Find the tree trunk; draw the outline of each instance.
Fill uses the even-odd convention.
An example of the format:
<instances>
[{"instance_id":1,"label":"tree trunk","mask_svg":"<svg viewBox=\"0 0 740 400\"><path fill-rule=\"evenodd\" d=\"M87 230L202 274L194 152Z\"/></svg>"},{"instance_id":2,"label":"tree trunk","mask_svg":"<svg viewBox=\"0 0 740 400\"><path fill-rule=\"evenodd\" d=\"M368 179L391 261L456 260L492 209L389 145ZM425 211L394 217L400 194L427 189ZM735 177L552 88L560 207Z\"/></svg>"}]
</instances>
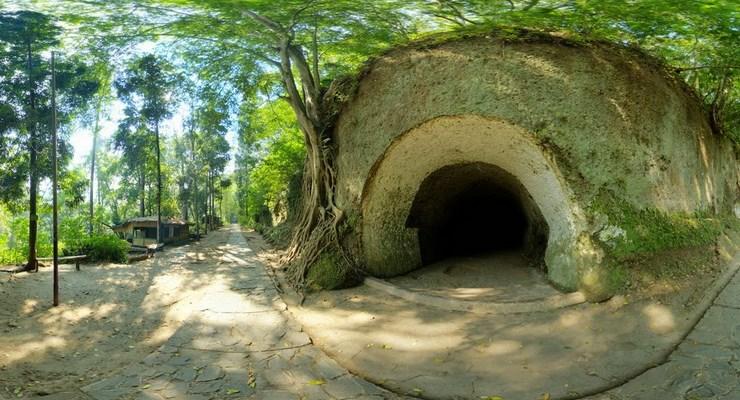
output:
<instances>
[{"instance_id":1,"label":"tree trunk","mask_svg":"<svg viewBox=\"0 0 740 400\"><path fill-rule=\"evenodd\" d=\"M196 223L196 238L200 240L200 220L198 192L198 175L195 171L196 167L195 165L196 161L195 156L195 139L193 129L191 125L191 168L193 183L193 187L192 198L193 202L195 219Z\"/></svg>"},{"instance_id":2,"label":"tree trunk","mask_svg":"<svg viewBox=\"0 0 740 400\"><path fill-rule=\"evenodd\" d=\"M155 124L156 147L157 167L157 190L156 195L157 231L157 246L161 241L161 192L162 188L161 175L160 152L160 143L159 124L158 120Z\"/></svg>"},{"instance_id":3,"label":"tree trunk","mask_svg":"<svg viewBox=\"0 0 740 400\"><path fill-rule=\"evenodd\" d=\"M29 166L30 170L29 195L29 244L28 262L26 266L26 270L31 270L38 271L38 264L36 251L37 233L37 223L38 219L37 210L37 194L38 186L36 124L35 96L33 78L32 52L30 40L27 44L27 54L29 97L29 111L27 117L28 128L30 137L29 140Z\"/></svg>"},{"instance_id":4,"label":"tree trunk","mask_svg":"<svg viewBox=\"0 0 740 400\"><path fill-rule=\"evenodd\" d=\"M140 192L139 213L140 218L145 216L145 175L144 166L142 165L139 172L140 174L139 180L140 182Z\"/></svg>"},{"instance_id":5,"label":"tree trunk","mask_svg":"<svg viewBox=\"0 0 740 400\"><path fill-rule=\"evenodd\" d=\"M210 226L209 225L209 215L208 217L209 212L208 201L210 194L209 190L210 187L208 183L209 179L210 171L209 171L206 176L205 189L204 187L205 192L204 205L204 225L205 233L208 234Z\"/></svg>"},{"instance_id":6,"label":"tree trunk","mask_svg":"<svg viewBox=\"0 0 740 400\"><path fill-rule=\"evenodd\" d=\"M209 230L213 231L212 218L211 199L212 195L211 178L211 173L210 169L209 169L207 177L208 194L206 200L207 216L208 214L207 220L207 224L209 228Z\"/></svg>"},{"instance_id":7,"label":"tree trunk","mask_svg":"<svg viewBox=\"0 0 740 400\"><path fill-rule=\"evenodd\" d=\"M96 114L93 132L93 140L91 154L90 180L89 197L89 223L88 232L89 236L93 236L94 224L94 192L95 172L96 152L97 138L99 126L100 109L101 105L99 100L96 109Z\"/></svg>"},{"instance_id":8,"label":"tree trunk","mask_svg":"<svg viewBox=\"0 0 740 400\"><path fill-rule=\"evenodd\" d=\"M58 239L58 204L57 193L58 189L57 184L58 173L57 168L57 135L56 100L55 54L52 50L51 55L52 84L51 82L52 128L52 146L51 150L52 154L52 230L53 264L53 306L59 306L59 300L58 257L59 256Z\"/></svg>"}]
</instances>

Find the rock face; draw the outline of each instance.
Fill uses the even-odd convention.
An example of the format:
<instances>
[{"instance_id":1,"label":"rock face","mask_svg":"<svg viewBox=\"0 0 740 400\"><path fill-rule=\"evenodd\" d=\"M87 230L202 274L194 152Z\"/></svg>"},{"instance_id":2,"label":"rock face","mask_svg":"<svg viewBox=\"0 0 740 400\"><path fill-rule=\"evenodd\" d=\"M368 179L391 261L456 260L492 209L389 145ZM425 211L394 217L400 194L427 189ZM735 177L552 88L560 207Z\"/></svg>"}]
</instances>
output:
<instances>
[{"instance_id":1,"label":"rock face","mask_svg":"<svg viewBox=\"0 0 740 400\"><path fill-rule=\"evenodd\" d=\"M714 215L731 213L738 196L738 163L731 141L713 133L700 103L681 81L654 60L636 51L600 43L573 43L563 39L544 37L504 40L484 36L394 50L372 63L358 84L356 93L344 104L335 125L338 204L350 213L364 266L372 274L383 277L401 274L422 266L425 257L445 242L429 237L449 228L453 215L438 214L485 185L489 192L499 190L517 198L526 217L524 247L542 254L550 281L567 290L583 289L599 298L605 277L605 241L623 234L619 220L596 212L593 202L605 197L623 202L636 209L653 209L667 213L692 213L698 211ZM465 171L430 183L444 168ZM489 221L490 230L507 229ZM432 210L420 217L415 210ZM467 185L453 184L467 179Z\"/></svg>"}]
</instances>

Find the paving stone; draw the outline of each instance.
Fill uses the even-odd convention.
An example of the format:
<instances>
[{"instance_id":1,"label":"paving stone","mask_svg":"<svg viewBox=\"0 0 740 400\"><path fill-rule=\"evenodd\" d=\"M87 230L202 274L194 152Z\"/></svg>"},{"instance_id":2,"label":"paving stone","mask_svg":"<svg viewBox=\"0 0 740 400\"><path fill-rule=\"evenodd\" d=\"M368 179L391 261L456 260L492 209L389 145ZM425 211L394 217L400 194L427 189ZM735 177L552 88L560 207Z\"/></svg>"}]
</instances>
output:
<instances>
[{"instance_id":1,"label":"paving stone","mask_svg":"<svg viewBox=\"0 0 740 400\"><path fill-rule=\"evenodd\" d=\"M687 339L695 342L720 346L730 348L735 348L740 346L740 309L714 306L710 308L699 323L689 335Z\"/></svg>"},{"instance_id":2,"label":"paving stone","mask_svg":"<svg viewBox=\"0 0 740 400\"><path fill-rule=\"evenodd\" d=\"M389 392L363 379L357 379L357 382L363 387L365 394L373 396L385 396L388 398L396 398L398 397Z\"/></svg>"},{"instance_id":3,"label":"paving stone","mask_svg":"<svg viewBox=\"0 0 740 400\"><path fill-rule=\"evenodd\" d=\"M96 400L117 400L123 398L126 394L130 393L130 389L112 389L108 390L103 390L90 392L85 391Z\"/></svg>"},{"instance_id":4,"label":"paving stone","mask_svg":"<svg viewBox=\"0 0 740 400\"><path fill-rule=\"evenodd\" d=\"M291 372L287 369L277 369L271 368L261 372L261 374L270 385L274 387L288 387L292 386L296 383L294 378Z\"/></svg>"},{"instance_id":5,"label":"paving stone","mask_svg":"<svg viewBox=\"0 0 740 400\"><path fill-rule=\"evenodd\" d=\"M214 393L218 391L222 388L223 384L220 380L213 380L215 381L203 382L199 382L191 383L189 388L188 393L197 394L209 394Z\"/></svg>"},{"instance_id":6,"label":"paving stone","mask_svg":"<svg viewBox=\"0 0 740 400\"><path fill-rule=\"evenodd\" d=\"M152 381L147 381L144 386L148 386L147 390L155 391L159 391L164 389L171 384L169 380L161 379L156 379Z\"/></svg>"},{"instance_id":7,"label":"paving stone","mask_svg":"<svg viewBox=\"0 0 740 400\"><path fill-rule=\"evenodd\" d=\"M721 391L711 385L707 384L700 384L687 390L684 396L684 399L689 400L695 400L714 399Z\"/></svg>"},{"instance_id":8,"label":"paving stone","mask_svg":"<svg viewBox=\"0 0 740 400\"><path fill-rule=\"evenodd\" d=\"M715 301L715 304L733 307L740 308L740 273L736 273L734 277L731 281L718 297Z\"/></svg>"},{"instance_id":9,"label":"paving stone","mask_svg":"<svg viewBox=\"0 0 740 400\"><path fill-rule=\"evenodd\" d=\"M184 366L177 371L172 377L181 381L189 382L195 379L197 375L197 371L193 368L189 366Z\"/></svg>"},{"instance_id":10,"label":"paving stone","mask_svg":"<svg viewBox=\"0 0 740 400\"><path fill-rule=\"evenodd\" d=\"M717 400L735 400L740 399L740 387L737 388L730 391L731 392L724 393L718 396Z\"/></svg>"},{"instance_id":11,"label":"paving stone","mask_svg":"<svg viewBox=\"0 0 740 400\"><path fill-rule=\"evenodd\" d=\"M346 399L355 397L366 393L365 392L364 388L358 383L356 378L349 376L345 376L337 379L328 381L323 387L326 392L337 399Z\"/></svg>"},{"instance_id":12,"label":"paving stone","mask_svg":"<svg viewBox=\"0 0 740 400\"><path fill-rule=\"evenodd\" d=\"M169 365L176 366L182 366L187 364L191 359L190 357L186 356L177 356L172 358L167 362Z\"/></svg>"},{"instance_id":13,"label":"paving stone","mask_svg":"<svg viewBox=\"0 0 740 400\"><path fill-rule=\"evenodd\" d=\"M157 369L161 372L166 375L170 375L177 371L179 369L175 367L170 365L164 364L165 365L161 365L157 366Z\"/></svg>"},{"instance_id":14,"label":"paving stone","mask_svg":"<svg viewBox=\"0 0 740 400\"><path fill-rule=\"evenodd\" d=\"M147 365L151 365L162 364L166 362L171 356L171 355L159 352L155 352L143 358L143 363Z\"/></svg>"},{"instance_id":15,"label":"paving stone","mask_svg":"<svg viewBox=\"0 0 740 400\"><path fill-rule=\"evenodd\" d=\"M729 362L712 361L705 366L700 373L699 378L708 383L719 388L718 393L726 392L736 387L740 379L736 369Z\"/></svg>"},{"instance_id":16,"label":"paving stone","mask_svg":"<svg viewBox=\"0 0 740 400\"><path fill-rule=\"evenodd\" d=\"M142 385L142 377L139 375L128 375L130 376L125 376L121 381L119 385L119 387L137 387L141 385Z\"/></svg>"},{"instance_id":17,"label":"paving stone","mask_svg":"<svg viewBox=\"0 0 740 400\"><path fill-rule=\"evenodd\" d=\"M196 382L203 382L212 381L223 377L223 372L221 368L217 366L212 365L208 366L201 371L196 379Z\"/></svg>"},{"instance_id":18,"label":"paving stone","mask_svg":"<svg viewBox=\"0 0 740 400\"><path fill-rule=\"evenodd\" d=\"M318 374L327 380L331 380L340 377L348 372L333 360L327 357L321 357L316 363L314 367Z\"/></svg>"},{"instance_id":19,"label":"paving stone","mask_svg":"<svg viewBox=\"0 0 740 400\"><path fill-rule=\"evenodd\" d=\"M59 392L61 393L56 393L40 397L44 400L85 400L91 398L86 395L79 392ZM4 399L1 394L0 399Z\"/></svg>"},{"instance_id":20,"label":"paving stone","mask_svg":"<svg viewBox=\"0 0 740 400\"><path fill-rule=\"evenodd\" d=\"M172 382L168 387L161 392L162 397L169 399L178 399L185 398L189 386L189 382Z\"/></svg>"},{"instance_id":21,"label":"paving stone","mask_svg":"<svg viewBox=\"0 0 740 400\"><path fill-rule=\"evenodd\" d=\"M299 395L302 400L321 400L336 399L328 394L323 389L325 385L304 385L299 391Z\"/></svg>"},{"instance_id":22,"label":"paving stone","mask_svg":"<svg viewBox=\"0 0 740 400\"><path fill-rule=\"evenodd\" d=\"M144 391L139 393L133 398L136 400L162 400L162 397L157 394L158 393L148 391Z\"/></svg>"},{"instance_id":23,"label":"paving stone","mask_svg":"<svg viewBox=\"0 0 740 400\"><path fill-rule=\"evenodd\" d=\"M296 394L283 390L263 390L252 396L252 398L256 400L258 399L283 400L300 400L300 397Z\"/></svg>"},{"instance_id":24,"label":"paving stone","mask_svg":"<svg viewBox=\"0 0 740 400\"><path fill-rule=\"evenodd\" d=\"M723 347L702 344L700 343L695 343L690 340L684 341L670 357L672 359L680 356L692 358L699 358L707 360L714 360L729 361L733 356L732 352Z\"/></svg>"},{"instance_id":25,"label":"paving stone","mask_svg":"<svg viewBox=\"0 0 740 400\"><path fill-rule=\"evenodd\" d=\"M178 352L178 347L170 345L164 345L159 348L159 350L163 353L174 353Z\"/></svg>"},{"instance_id":26,"label":"paving stone","mask_svg":"<svg viewBox=\"0 0 740 400\"><path fill-rule=\"evenodd\" d=\"M252 388L245 384L246 380L239 383L224 381L221 391L221 397L226 398L243 398L251 395L255 393L255 389Z\"/></svg>"},{"instance_id":27,"label":"paving stone","mask_svg":"<svg viewBox=\"0 0 740 400\"><path fill-rule=\"evenodd\" d=\"M111 377L113 378L108 378L91 384L83 387L80 389L86 392L91 392L115 388L123 379L123 377Z\"/></svg>"}]
</instances>

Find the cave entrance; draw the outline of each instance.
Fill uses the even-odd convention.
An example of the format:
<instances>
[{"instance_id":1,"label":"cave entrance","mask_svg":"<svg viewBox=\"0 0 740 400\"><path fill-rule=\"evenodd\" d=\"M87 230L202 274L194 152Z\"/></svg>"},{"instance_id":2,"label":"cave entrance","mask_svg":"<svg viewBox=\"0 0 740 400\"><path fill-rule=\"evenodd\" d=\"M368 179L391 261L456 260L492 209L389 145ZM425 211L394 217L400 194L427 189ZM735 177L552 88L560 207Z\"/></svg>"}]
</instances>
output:
<instances>
[{"instance_id":1,"label":"cave entrance","mask_svg":"<svg viewBox=\"0 0 740 400\"><path fill-rule=\"evenodd\" d=\"M450 165L438 169L423 180L415 197L406 224L407 228L417 228L422 265L429 265L445 259L457 257L489 257L492 253L523 255L529 265L535 264L544 268L543 259L547 243L548 227L536 204L518 179L506 171L492 164L476 162Z\"/></svg>"}]
</instances>

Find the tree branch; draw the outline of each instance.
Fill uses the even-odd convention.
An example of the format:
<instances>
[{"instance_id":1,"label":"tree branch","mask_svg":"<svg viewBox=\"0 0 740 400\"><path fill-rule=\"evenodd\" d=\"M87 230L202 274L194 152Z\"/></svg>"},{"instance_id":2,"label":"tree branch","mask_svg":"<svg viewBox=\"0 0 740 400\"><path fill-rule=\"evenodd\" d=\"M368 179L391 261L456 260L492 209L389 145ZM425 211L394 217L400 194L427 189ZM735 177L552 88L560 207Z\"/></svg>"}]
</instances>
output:
<instances>
[{"instance_id":1,"label":"tree branch","mask_svg":"<svg viewBox=\"0 0 740 400\"><path fill-rule=\"evenodd\" d=\"M254 12L250 10L244 10L242 13L249 17L271 30L275 33L279 35L287 37L291 37L290 32L274 21L268 18Z\"/></svg>"},{"instance_id":2,"label":"tree branch","mask_svg":"<svg viewBox=\"0 0 740 400\"><path fill-rule=\"evenodd\" d=\"M730 65L723 65L725 66L717 65L701 65L703 66L683 67L679 67L675 68L675 72L680 72L697 70L706 69L736 69L740 68L740 66Z\"/></svg>"}]
</instances>

